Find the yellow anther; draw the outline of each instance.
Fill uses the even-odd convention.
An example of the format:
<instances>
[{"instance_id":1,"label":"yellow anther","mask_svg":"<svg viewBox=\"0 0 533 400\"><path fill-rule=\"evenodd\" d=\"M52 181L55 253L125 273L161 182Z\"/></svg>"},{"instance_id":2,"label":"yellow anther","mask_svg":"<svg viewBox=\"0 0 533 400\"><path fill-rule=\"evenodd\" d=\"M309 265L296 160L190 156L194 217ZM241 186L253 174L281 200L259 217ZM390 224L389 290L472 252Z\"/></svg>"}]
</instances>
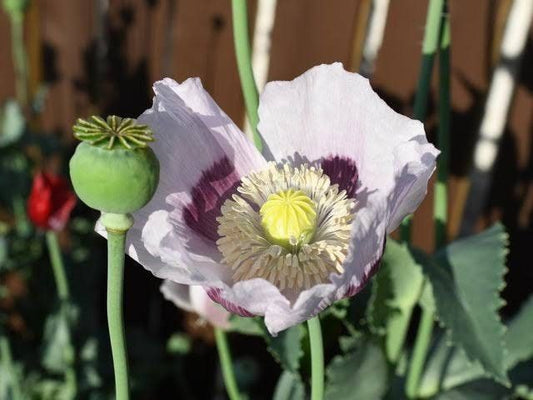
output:
<instances>
[{"instance_id":1,"label":"yellow anther","mask_svg":"<svg viewBox=\"0 0 533 400\"><path fill-rule=\"evenodd\" d=\"M309 243L315 233L317 216L315 203L303 191L299 190L290 189L269 195L267 200L262 206L260 210L260 214L262 218L261 222L266 236L269 241L289 249L305 243Z\"/></svg>"}]
</instances>

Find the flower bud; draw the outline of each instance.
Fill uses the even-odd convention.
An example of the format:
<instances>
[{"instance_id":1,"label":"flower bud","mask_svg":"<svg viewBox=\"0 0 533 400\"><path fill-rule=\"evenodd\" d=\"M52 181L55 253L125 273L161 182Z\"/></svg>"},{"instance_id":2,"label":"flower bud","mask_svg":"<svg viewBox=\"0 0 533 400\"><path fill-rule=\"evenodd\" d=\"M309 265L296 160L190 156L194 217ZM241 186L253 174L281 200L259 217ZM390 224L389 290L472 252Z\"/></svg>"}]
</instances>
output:
<instances>
[{"instance_id":1,"label":"flower bud","mask_svg":"<svg viewBox=\"0 0 533 400\"><path fill-rule=\"evenodd\" d=\"M42 229L59 231L64 227L76 202L76 198L68 186L68 182L64 178L48 173L39 172L34 177L31 192L27 202L28 211L28 215L33 224Z\"/></svg>"}]
</instances>

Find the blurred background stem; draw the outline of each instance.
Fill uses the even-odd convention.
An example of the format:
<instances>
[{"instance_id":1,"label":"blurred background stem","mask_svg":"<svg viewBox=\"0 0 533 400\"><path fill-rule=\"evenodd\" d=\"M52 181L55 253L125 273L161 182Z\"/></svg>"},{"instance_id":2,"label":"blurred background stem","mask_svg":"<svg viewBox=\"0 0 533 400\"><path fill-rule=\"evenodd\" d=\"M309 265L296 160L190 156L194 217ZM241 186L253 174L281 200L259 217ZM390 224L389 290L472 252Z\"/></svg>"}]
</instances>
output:
<instances>
[{"instance_id":1,"label":"blurred background stem","mask_svg":"<svg viewBox=\"0 0 533 400\"><path fill-rule=\"evenodd\" d=\"M26 49L24 39L24 20L25 12L21 10L13 10L7 14L10 20L11 34L11 39L12 61L15 78L16 99L22 109L28 104L28 73ZM12 206L15 217L17 231L22 236L27 236L30 232L30 224L27 217L25 207L25 202L22 196L18 195L13 198Z\"/></svg>"},{"instance_id":2,"label":"blurred background stem","mask_svg":"<svg viewBox=\"0 0 533 400\"><path fill-rule=\"evenodd\" d=\"M430 0L427 11L426 22L422 51L422 55L417 90L415 96L413 113L415 118L423 122L426 116L428 100L435 55L439 46L439 39L441 24L442 13L444 5L444 0ZM411 319L411 312L399 314L398 317L392 320L394 336L387 342L388 346L388 352L392 362L397 362L401 354ZM408 216L402 223L400 230L400 241L409 243L411 239L411 234L412 216Z\"/></svg>"},{"instance_id":3,"label":"blurred background stem","mask_svg":"<svg viewBox=\"0 0 533 400\"><path fill-rule=\"evenodd\" d=\"M439 64L438 137L438 147L442 151L437 161L437 181L435 189L434 206L435 232L435 248L438 249L445 245L446 241L447 207L447 187L449 151L450 103L450 22L446 2L443 6L442 25L440 37ZM416 338L412 357L409 367L406 384L406 393L409 398L416 398L422 372L428 352L434 325L434 310L429 307L423 307L421 319Z\"/></svg>"},{"instance_id":4,"label":"blurred background stem","mask_svg":"<svg viewBox=\"0 0 533 400\"><path fill-rule=\"evenodd\" d=\"M428 99L435 54L438 48L440 26L444 0L429 0L422 51L422 57L419 74L417 90L415 96L413 114L414 118L423 122L426 116ZM402 223L400 230L401 241L409 242L411 237L411 225L412 219L409 215Z\"/></svg>"},{"instance_id":5,"label":"blurred background stem","mask_svg":"<svg viewBox=\"0 0 533 400\"><path fill-rule=\"evenodd\" d=\"M21 390L18 379L13 362L10 344L8 339L5 335L0 333L0 362L4 373L0 376L0 380L8 380L9 382L7 386L10 388L10 392L11 396L10 399L15 400L22 400Z\"/></svg>"},{"instance_id":6,"label":"blurred background stem","mask_svg":"<svg viewBox=\"0 0 533 400\"><path fill-rule=\"evenodd\" d=\"M46 241L54 276L58 297L61 302L68 301L70 296L69 290L68 279L67 279L64 265L58 241L57 234L55 231L50 230L46 232Z\"/></svg>"},{"instance_id":7,"label":"blurred background stem","mask_svg":"<svg viewBox=\"0 0 533 400\"><path fill-rule=\"evenodd\" d=\"M246 0L232 0L233 31L234 35L234 42L239 75L247 114L253 133L253 141L258 150L262 152L262 142L257 129L257 125L259 121L258 112L259 99L258 92L253 73L249 39L248 20Z\"/></svg>"},{"instance_id":8,"label":"blurred background stem","mask_svg":"<svg viewBox=\"0 0 533 400\"><path fill-rule=\"evenodd\" d=\"M221 366L226 391L230 400L240 400L240 396L233 368L231 356L227 340L226 334L221 328L214 327L215 338Z\"/></svg>"},{"instance_id":9,"label":"blurred background stem","mask_svg":"<svg viewBox=\"0 0 533 400\"><path fill-rule=\"evenodd\" d=\"M68 307L70 300L70 291L62 255L58 240L57 234L54 230L50 230L45 233L48 251L55 281L57 294L61 307ZM77 390L77 381L76 372L72 361L68 366L65 372L65 384L69 387L72 398L76 398ZM75 351L71 341L69 341L68 346L68 353L74 355ZM71 318L67 314L67 319L69 322L69 328L71 328ZM68 308L61 311L64 312L71 313Z\"/></svg>"},{"instance_id":10,"label":"blurred background stem","mask_svg":"<svg viewBox=\"0 0 533 400\"><path fill-rule=\"evenodd\" d=\"M27 58L24 41L24 12L14 12L9 14L11 26L11 39L13 63L15 74L16 97L22 108L28 104L28 90L27 85L28 79L27 62Z\"/></svg>"}]
</instances>

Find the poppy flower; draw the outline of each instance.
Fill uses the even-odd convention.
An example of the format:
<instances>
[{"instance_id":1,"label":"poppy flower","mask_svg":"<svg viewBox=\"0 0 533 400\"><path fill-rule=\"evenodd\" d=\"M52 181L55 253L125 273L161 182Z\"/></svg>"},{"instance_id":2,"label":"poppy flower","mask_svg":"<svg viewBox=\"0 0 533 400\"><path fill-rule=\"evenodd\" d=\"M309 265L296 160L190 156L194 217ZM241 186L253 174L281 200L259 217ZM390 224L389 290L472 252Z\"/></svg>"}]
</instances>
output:
<instances>
[{"instance_id":1,"label":"poppy flower","mask_svg":"<svg viewBox=\"0 0 533 400\"><path fill-rule=\"evenodd\" d=\"M334 302L359 292L378 268L387 235L397 228L403 218L414 211L425 196L438 152L426 139L423 124L394 112L372 89L368 80L357 74L345 71L340 63L314 67L293 81L268 83L260 97L258 129L265 143L262 155L204 90L199 79L189 79L180 84L168 78L155 83L153 106L139 117L139 123L150 125L157 139L152 147L160 162L160 184L152 200L134 215L136 222L128 235L128 253L157 277L182 284L203 286L209 296L231 312L243 316L264 316L266 326L272 334L309 319Z\"/></svg>"},{"instance_id":2,"label":"poppy flower","mask_svg":"<svg viewBox=\"0 0 533 400\"><path fill-rule=\"evenodd\" d=\"M70 214L76 203L76 197L70 189L67 180L60 176L49 173L39 172L34 177L31 192L27 204L29 218L35 226L45 230L61 231L68 221Z\"/></svg>"},{"instance_id":3,"label":"poppy flower","mask_svg":"<svg viewBox=\"0 0 533 400\"><path fill-rule=\"evenodd\" d=\"M178 307L186 311L198 314L204 320L216 327L226 329L230 326L229 321L230 313L218 304L212 301L202 286L194 285L185 285L173 282L169 280L165 280L160 289L164 297L168 300L172 302Z\"/></svg>"}]
</instances>

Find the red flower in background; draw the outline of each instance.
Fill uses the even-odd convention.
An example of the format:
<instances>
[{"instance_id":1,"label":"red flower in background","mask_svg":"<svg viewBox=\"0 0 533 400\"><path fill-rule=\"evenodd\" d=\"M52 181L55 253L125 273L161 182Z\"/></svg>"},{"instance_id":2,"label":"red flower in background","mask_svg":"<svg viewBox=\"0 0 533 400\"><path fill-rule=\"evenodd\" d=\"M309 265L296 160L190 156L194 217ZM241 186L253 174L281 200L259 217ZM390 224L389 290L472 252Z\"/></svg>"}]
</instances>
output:
<instances>
[{"instance_id":1,"label":"red flower in background","mask_svg":"<svg viewBox=\"0 0 533 400\"><path fill-rule=\"evenodd\" d=\"M76 202L76 198L74 194L70 189L67 180L60 176L48 173L40 172L34 176L32 188L28 201L28 213L33 224L42 229L59 231L64 227Z\"/></svg>"}]
</instances>

